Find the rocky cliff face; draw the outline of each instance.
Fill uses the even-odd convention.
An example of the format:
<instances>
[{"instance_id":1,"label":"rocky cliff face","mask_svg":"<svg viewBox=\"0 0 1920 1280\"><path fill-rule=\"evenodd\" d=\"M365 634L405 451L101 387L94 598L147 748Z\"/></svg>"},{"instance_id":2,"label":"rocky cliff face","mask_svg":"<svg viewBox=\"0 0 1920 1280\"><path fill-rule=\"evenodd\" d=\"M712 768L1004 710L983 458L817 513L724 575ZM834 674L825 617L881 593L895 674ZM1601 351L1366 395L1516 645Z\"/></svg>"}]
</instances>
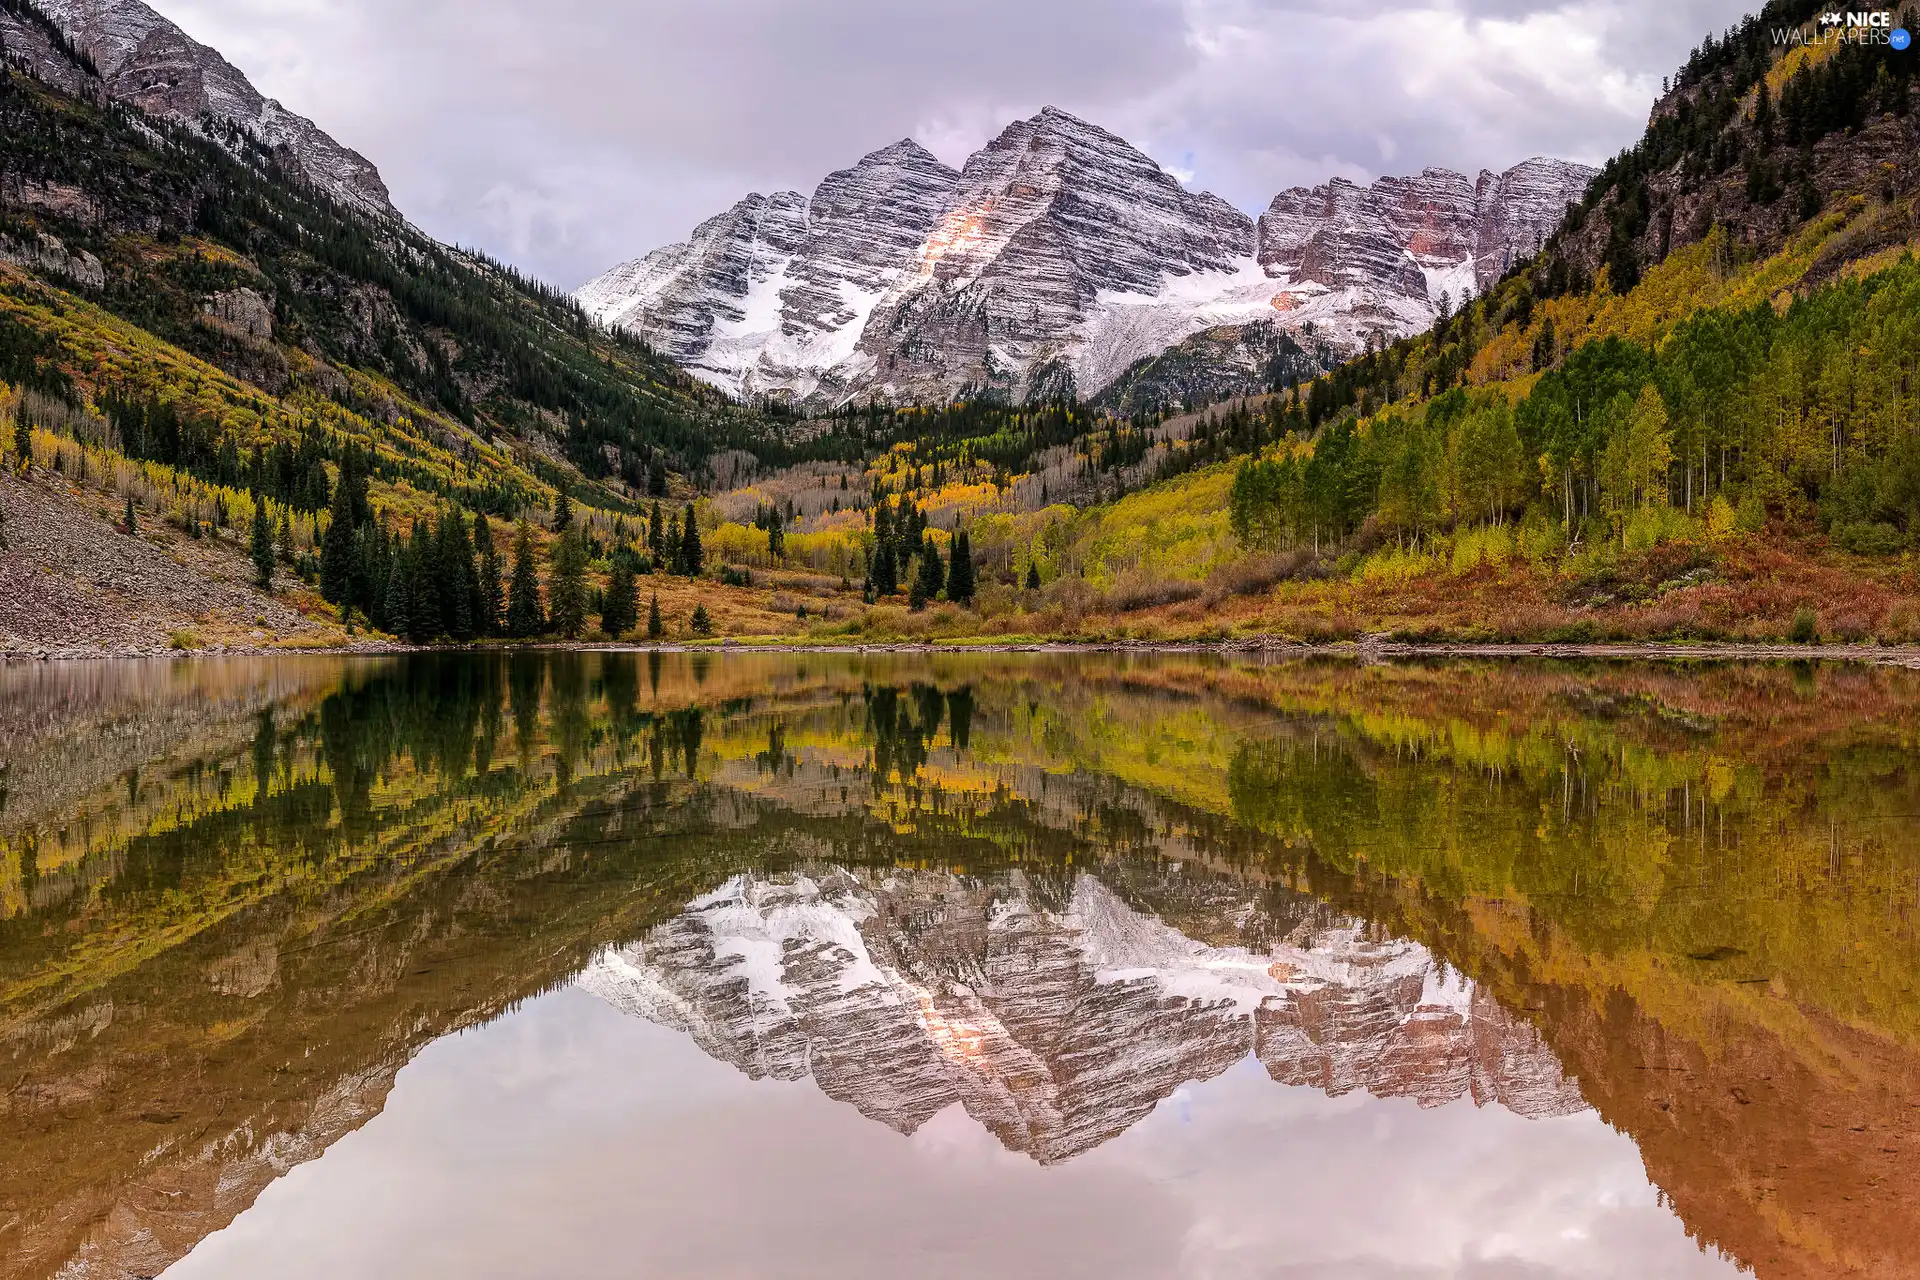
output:
<instances>
[{"instance_id":1,"label":"rocky cliff face","mask_svg":"<svg viewBox=\"0 0 1920 1280\"><path fill-rule=\"evenodd\" d=\"M1437 1105L1468 1097L1535 1117L1568 1113L1585 1105L1535 1032L1442 967L1418 944L1377 938L1357 922L1310 913L1263 950L1197 943L1086 874L1063 886L1014 876L991 885L942 873L900 873L868 880L841 871L825 878L738 876L638 942L603 953L578 981L621 1009L690 1034L705 1051L757 1078L812 1079L826 1094L905 1134L956 1102L1007 1146L1045 1163L1069 1159L1119 1135L1185 1082L1210 1078L1252 1054L1277 1081L1344 1093L1355 1089ZM1212 904L1241 930L1256 902Z\"/></svg>"},{"instance_id":2,"label":"rocky cliff face","mask_svg":"<svg viewBox=\"0 0 1920 1280\"><path fill-rule=\"evenodd\" d=\"M831 404L874 393L898 401L937 401L987 390L1023 399L1069 387L1090 398L1131 368L1199 332L1264 321L1350 354L1372 335L1398 336L1430 325L1440 292L1478 292L1538 244L1592 175L1582 166L1540 159L1474 181L1442 169L1361 188L1343 180L1281 194L1258 223L1210 194L1191 192L1123 139L1055 108L1010 126L955 174L912 142L900 142L825 180L810 201L793 192L752 197L698 228L692 239L615 269L584 287L577 296L602 321L634 330L704 378L738 394Z\"/></svg>"},{"instance_id":3,"label":"rocky cliff face","mask_svg":"<svg viewBox=\"0 0 1920 1280\"><path fill-rule=\"evenodd\" d=\"M398 218L384 183L373 163L335 141L312 122L264 96L218 52L196 41L139 0L37 0L38 7L61 27L78 47L90 53L109 97L138 106L151 114L199 128L204 117L239 128L316 186L358 212L381 218Z\"/></svg>"},{"instance_id":4,"label":"rocky cliff face","mask_svg":"<svg viewBox=\"0 0 1920 1280\"><path fill-rule=\"evenodd\" d=\"M828 175L810 200L796 191L750 196L698 227L688 242L665 247L602 276L578 291L581 304L604 322L639 332L664 353L731 390L752 394L784 389L813 395L826 372L848 359L876 303L905 273L952 202L961 176L908 139L870 154L853 167Z\"/></svg>"},{"instance_id":5,"label":"rocky cliff face","mask_svg":"<svg viewBox=\"0 0 1920 1280\"><path fill-rule=\"evenodd\" d=\"M1592 179L1595 170L1569 162L1535 158L1499 174L1483 171L1475 182L1449 170L1430 168L1415 177L1385 178L1365 188L1340 178L1316 188L1293 188L1276 197L1259 221L1259 261L1267 273L1289 284L1274 305L1302 321L1311 317L1335 332L1397 336L1429 326L1443 292L1454 302L1485 291L1516 261L1536 251Z\"/></svg>"},{"instance_id":6,"label":"rocky cliff face","mask_svg":"<svg viewBox=\"0 0 1920 1280\"><path fill-rule=\"evenodd\" d=\"M877 388L893 399L927 402L987 387L1021 396L1061 384L1069 372L1080 391L1094 391L1156 345L1159 331L1192 332L1195 311L1232 293L1236 276L1246 276L1252 225L1246 216L1210 194L1190 194L1158 165L1116 136L1051 107L1030 120L1016 122L965 164L959 194L919 253L909 273L877 310L841 378L855 389Z\"/></svg>"}]
</instances>

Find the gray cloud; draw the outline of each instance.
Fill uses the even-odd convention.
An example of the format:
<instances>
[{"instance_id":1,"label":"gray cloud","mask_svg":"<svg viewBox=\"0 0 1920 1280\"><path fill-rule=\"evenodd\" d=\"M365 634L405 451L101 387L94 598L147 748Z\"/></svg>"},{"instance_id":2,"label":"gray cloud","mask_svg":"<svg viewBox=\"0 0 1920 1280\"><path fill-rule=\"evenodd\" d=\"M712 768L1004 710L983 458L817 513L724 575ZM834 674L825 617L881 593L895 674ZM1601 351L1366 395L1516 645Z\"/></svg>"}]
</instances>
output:
<instances>
[{"instance_id":1,"label":"gray cloud","mask_svg":"<svg viewBox=\"0 0 1920 1280\"><path fill-rule=\"evenodd\" d=\"M1672 0L1657 7L1623 0L1387 0L1362 8L1340 0L661 0L149 0L198 38L219 48L263 88L378 163L404 212L435 235L484 248L568 287L618 261L675 238L749 190L803 189L874 148L911 134L955 164L1011 120L1052 102L1120 132L1184 177L1255 213L1280 189L1340 174L1362 180L1437 163L1471 172L1543 153L1596 162L1636 138L1658 85L1705 33L1737 21L1745 0Z\"/></svg>"}]
</instances>

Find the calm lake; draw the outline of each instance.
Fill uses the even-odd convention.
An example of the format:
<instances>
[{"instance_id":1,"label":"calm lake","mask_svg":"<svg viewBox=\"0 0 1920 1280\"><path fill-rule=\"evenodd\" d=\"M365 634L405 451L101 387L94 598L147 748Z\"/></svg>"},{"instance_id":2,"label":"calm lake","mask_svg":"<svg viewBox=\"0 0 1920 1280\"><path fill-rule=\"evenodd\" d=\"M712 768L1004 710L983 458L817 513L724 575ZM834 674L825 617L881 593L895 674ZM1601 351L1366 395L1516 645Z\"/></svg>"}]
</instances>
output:
<instances>
[{"instance_id":1,"label":"calm lake","mask_svg":"<svg viewBox=\"0 0 1920 1280\"><path fill-rule=\"evenodd\" d=\"M1920 672L1860 667L1496 662L1389 666L1195 655L538 654L0 667L0 1277L1103 1277L1904 1277L1920 1271Z\"/></svg>"}]
</instances>

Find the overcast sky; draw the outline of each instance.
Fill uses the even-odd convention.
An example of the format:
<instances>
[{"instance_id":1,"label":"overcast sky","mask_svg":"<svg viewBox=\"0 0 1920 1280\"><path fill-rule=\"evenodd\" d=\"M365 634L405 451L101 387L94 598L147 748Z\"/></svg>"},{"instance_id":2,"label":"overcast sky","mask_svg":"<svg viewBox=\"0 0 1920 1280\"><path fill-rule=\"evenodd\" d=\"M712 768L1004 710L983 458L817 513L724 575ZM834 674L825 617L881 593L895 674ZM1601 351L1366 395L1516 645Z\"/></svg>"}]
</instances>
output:
<instances>
[{"instance_id":1,"label":"overcast sky","mask_svg":"<svg viewBox=\"0 0 1920 1280\"><path fill-rule=\"evenodd\" d=\"M913 136L955 166L1008 123L1052 103L1123 135L1185 181L1257 214L1280 189L1342 175L1362 181L1439 164L1472 173L1544 153L1596 163L1638 137L1660 84L1707 31L1725 29L1748 7L1746 0L1101 0L203 0L148 0L195 37L218 48L259 86L378 163L402 212L439 238L477 245L567 288L688 231L750 190L811 189L825 174L901 137Z\"/></svg>"}]
</instances>

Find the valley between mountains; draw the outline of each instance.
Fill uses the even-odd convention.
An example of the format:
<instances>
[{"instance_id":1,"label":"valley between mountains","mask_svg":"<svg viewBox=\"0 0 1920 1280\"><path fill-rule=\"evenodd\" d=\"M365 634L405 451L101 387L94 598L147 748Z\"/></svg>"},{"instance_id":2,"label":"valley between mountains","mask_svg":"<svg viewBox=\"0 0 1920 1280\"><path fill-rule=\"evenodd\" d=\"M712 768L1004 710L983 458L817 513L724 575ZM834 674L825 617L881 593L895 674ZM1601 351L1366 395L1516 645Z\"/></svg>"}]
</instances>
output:
<instances>
[{"instance_id":1,"label":"valley between mountains","mask_svg":"<svg viewBox=\"0 0 1920 1280\"><path fill-rule=\"evenodd\" d=\"M1701 42L1651 107L1644 136L1600 168L1539 157L1471 177L1442 169L1284 190L1256 215L1186 186L1125 139L1058 107L1013 122L956 169L910 138L883 146L803 192L756 194L569 294L411 225L371 161L252 86L240 69L138 0L0 0L0 579L0 652L34 655L518 642L1332 642L1910 646L1920 640L1920 276L1914 59L1879 46L1817 42L1818 6L1784 0Z\"/></svg>"}]
</instances>

